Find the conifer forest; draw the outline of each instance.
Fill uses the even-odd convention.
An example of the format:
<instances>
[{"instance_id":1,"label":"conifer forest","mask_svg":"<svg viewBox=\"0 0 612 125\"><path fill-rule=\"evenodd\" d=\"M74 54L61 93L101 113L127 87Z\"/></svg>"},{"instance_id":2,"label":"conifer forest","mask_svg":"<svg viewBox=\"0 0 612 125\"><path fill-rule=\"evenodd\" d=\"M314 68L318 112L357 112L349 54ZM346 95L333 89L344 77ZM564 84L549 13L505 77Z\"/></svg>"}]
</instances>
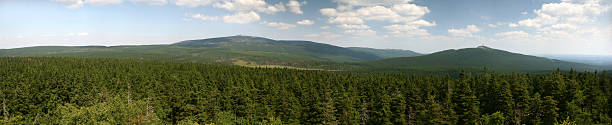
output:
<instances>
[{"instance_id":1,"label":"conifer forest","mask_svg":"<svg viewBox=\"0 0 612 125\"><path fill-rule=\"evenodd\" d=\"M483 67L483 72L457 72L426 74L411 74L378 72L374 73L343 71L303 70L280 68L259 68L212 64L148 61L128 59L95 59L56 57L1 57L0 62L0 98L1 103L0 124L133 124L137 125L150 124L177 124L181 125L204 124L232 124L243 125L258 124L262 125L297 124L349 125L366 124L429 125L438 124L461 125L531 125L612 124L612 79L606 72L588 71L561 71L553 69L547 73L534 74L526 73L496 73Z\"/></svg>"}]
</instances>

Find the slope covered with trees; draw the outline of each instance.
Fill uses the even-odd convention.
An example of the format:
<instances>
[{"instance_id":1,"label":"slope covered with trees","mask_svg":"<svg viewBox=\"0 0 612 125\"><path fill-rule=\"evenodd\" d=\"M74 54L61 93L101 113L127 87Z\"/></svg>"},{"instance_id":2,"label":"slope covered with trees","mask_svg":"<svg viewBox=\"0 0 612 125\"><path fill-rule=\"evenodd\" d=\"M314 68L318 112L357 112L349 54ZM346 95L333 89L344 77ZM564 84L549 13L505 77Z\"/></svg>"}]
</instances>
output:
<instances>
[{"instance_id":1,"label":"slope covered with trees","mask_svg":"<svg viewBox=\"0 0 612 125\"><path fill-rule=\"evenodd\" d=\"M271 65L300 66L321 63L333 63L356 62L370 60L382 59L383 58L373 53L358 51L332 45L307 41L294 41L274 40L260 37L246 36L232 36L226 37L184 41L168 45L141 45L119 46L53 46L30 47L11 49L0 49L0 57L30 57L34 56L69 57L109 58L137 59L163 61L188 62L227 64L234 64L237 62L246 62L250 65Z\"/></svg>"},{"instance_id":2,"label":"slope covered with trees","mask_svg":"<svg viewBox=\"0 0 612 125\"><path fill-rule=\"evenodd\" d=\"M184 41L168 45L106 46L53 46L31 47L12 49L0 49L0 57L71 57L131 59L176 62L187 62L213 64L225 64L252 67L284 67L297 69L316 70L348 71L403 72L421 73L426 72L456 72L462 69L472 72L480 71L485 66L492 70L505 73L516 72L528 73L548 72L552 69L560 67L563 72L572 69L580 71L590 71L606 69L612 69L610 66L600 66L569 62L509 52L482 46L477 48L453 49L424 55L407 50L394 50L351 47L345 48L332 45L307 41L297 41L275 40L260 37L246 36L231 36L225 37Z\"/></svg>"},{"instance_id":3,"label":"slope covered with trees","mask_svg":"<svg viewBox=\"0 0 612 125\"><path fill-rule=\"evenodd\" d=\"M348 47L348 49L352 49L351 50L364 52L371 53L383 58L403 57L407 57L420 56L425 55L423 54L408 50L394 49L378 49L359 47Z\"/></svg>"},{"instance_id":4,"label":"slope covered with trees","mask_svg":"<svg viewBox=\"0 0 612 125\"><path fill-rule=\"evenodd\" d=\"M447 75L409 75L393 73L374 74L370 73L313 71L282 69L252 68L233 66L187 63L156 62L137 60L64 58L39 58L20 57L16 58L0 58L0 95L2 110L0 124L196 124L335 124L469 124L539 124L550 125L563 122L581 124L612 124L611 116L612 112L612 77L596 72L554 72L542 75L516 74L500 74L489 72L478 74L459 72Z\"/></svg>"},{"instance_id":5,"label":"slope covered with trees","mask_svg":"<svg viewBox=\"0 0 612 125\"><path fill-rule=\"evenodd\" d=\"M488 67L488 68L496 71L509 73L512 72L537 72L550 71L550 69L560 68L564 71L568 71L572 69L580 71L592 71L605 68L602 66L597 66L563 61L515 53L491 48L484 46L480 46L476 48L454 49L442 51L422 56L392 58L366 62L372 66L372 69L380 70L409 71L413 70L420 71L457 71L461 69L472 71L482 69L482 67Z\"/></svg>"}]
</instances>

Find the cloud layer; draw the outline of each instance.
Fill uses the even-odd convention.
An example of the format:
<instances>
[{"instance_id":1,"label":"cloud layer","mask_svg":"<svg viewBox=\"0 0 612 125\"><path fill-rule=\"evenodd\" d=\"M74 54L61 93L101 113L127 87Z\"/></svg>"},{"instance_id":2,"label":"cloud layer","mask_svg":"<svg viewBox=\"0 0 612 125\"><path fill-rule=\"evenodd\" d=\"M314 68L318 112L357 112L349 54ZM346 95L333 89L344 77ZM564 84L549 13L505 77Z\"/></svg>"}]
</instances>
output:
<instances>
[{"instance_id":1,"label":"cloud layer","mask_svg":"<svg viewBox=\"0 0 612 125\"><path fill-rule=\"evenodd\" d=\"M402 41L406 39L426 43L436 43L434 41L444 41L462 43L457 45L473 44L473 41L486 41L494 45L519 46L526 41L539 41L534 46L556 45L557 43L577 46L582 43L587 43L595 45L610 45L612 26L607 22L602 22L600 18L609 14L611 2L603 0L561 0L557 2L544 3L536 9L527 11L523 10L515 12L516 18L508 19L500 19L490 15L478 15L476 19L458 19L462 21L450 22L446 20L440 20L438 16L428 16L437 13L446 13L439 10L432 10L420 1L408 0L341 0L323 1L327 4L334 4L334 6L314 7L310 6L321 6L320 1L308 0L283 0L279 1L259 0L50 0L71 9L76 9L89 6L95 6L116 5L128 2L156 6L173 6L185 10L184 20L198 21L202 24L210 24L207 22L220 22L230 24L257 25L262 28L274 29L295 32L301 36L318 40L359 41L372 40L372 44L379 41ZM209 14L207 9L219 10Z\"/></svg>"},{"instance_id":2,"label":"cloud layer","mask_svg":"<svg viewBox=\"0 0 612 125\"><path fill-rule=\"evenodd\" d=\"M449 28L448 33L454 36L467 37L472 37L474 33L480 32L482 30L475 25L469 25L467 26L465 27L467 28L459 29L450 29Z\"/></svg>"}]
</instances>

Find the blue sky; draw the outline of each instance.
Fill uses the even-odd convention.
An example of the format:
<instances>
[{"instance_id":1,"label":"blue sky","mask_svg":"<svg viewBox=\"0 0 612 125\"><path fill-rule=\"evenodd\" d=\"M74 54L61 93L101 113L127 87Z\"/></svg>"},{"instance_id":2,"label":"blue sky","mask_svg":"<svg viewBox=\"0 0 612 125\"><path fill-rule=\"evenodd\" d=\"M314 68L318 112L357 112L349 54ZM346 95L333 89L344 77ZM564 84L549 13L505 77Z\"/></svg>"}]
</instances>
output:
<instances>
[{"instance_id":1,"label":"blue sky","mask_svg":"<svg viewBox=\"0 0 612 125\"><path fill-rule=\"evenodd\" d=\"M612 55L612 2L604 0L47 0L1 0L0 5L0 48L11 48L31 46L62 45L130 45L175 43L184 40L239 35L250 35L285 40L307 40L341 46L352 46L378 48L405 49L428 53L449 49L472 47L482 45L527 54L581 54Z\"/></svg>"}]
</instances>

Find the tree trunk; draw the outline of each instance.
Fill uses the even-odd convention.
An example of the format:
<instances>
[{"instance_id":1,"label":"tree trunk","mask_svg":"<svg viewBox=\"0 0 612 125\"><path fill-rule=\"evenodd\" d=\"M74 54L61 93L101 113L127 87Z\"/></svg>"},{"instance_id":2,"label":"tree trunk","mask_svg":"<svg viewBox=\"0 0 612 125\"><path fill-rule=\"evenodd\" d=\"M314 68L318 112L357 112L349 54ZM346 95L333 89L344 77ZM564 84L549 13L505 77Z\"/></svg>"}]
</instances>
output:
<instances>
[{"instance_id":1,"label":"tree trunk","mask_svg":"<svg viewBox=\"0 0 612 125\"><path fill-rule=\"evenodd\" d=\"M37 121L38 120L40 116L39 113L37 113L32 124L32 125L36 125Z\"/></svg>"},{"instance_id":2,"label":"tree trunk","mask_svg":"<svg viewBox=\"0 0 612 125\"><path fill-rule=\"evenodd\" d=\"M7 99L3 98L2 107L3 107L3 111L4 121L8 121L8 118L9 114L7 110L6 104L6 100Z\"/></svg>"}]
</instances>

